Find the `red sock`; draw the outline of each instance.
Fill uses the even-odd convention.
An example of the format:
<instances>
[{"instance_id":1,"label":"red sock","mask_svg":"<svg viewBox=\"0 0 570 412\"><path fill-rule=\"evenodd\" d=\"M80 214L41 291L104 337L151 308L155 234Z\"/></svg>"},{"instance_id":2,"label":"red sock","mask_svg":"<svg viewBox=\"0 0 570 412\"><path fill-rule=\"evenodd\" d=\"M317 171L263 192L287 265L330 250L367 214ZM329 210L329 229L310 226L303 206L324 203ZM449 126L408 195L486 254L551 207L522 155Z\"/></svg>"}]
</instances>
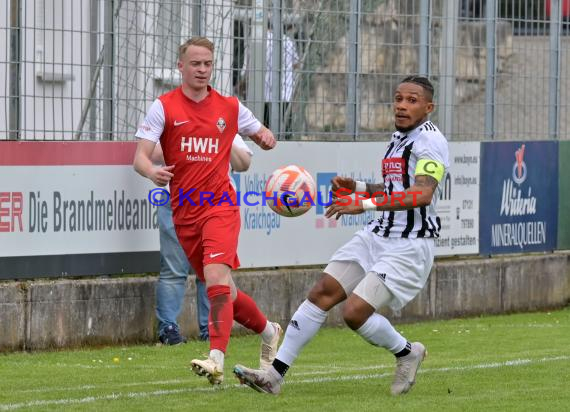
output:
<instances>
[{"instance_id":1,"label":"red sock","mask_svg":"<svg viewBox=\"0 0 570 412\"><path fill-rule=\"evenodd\" d=\"M267 319L263 313L260 310L255 302L250 296L238 289L237 292L237 297L233 303L233 319L245 327L259 334L265 329L267 323Z\"/></svg>"},{"instance_id":2,"label":"red sock","mask_svg":"<svg viewBox=\"0 0 570 412\"><path fill-rule=\"evenodd\" d=\"M208 326L210 343L210 350L216 349L225 353L230 337L233 321L233 306L231 301L230 288L228 285L215 285L207 288L207 293L210 304L209 322Z\"/></svg>"}]
</instances>

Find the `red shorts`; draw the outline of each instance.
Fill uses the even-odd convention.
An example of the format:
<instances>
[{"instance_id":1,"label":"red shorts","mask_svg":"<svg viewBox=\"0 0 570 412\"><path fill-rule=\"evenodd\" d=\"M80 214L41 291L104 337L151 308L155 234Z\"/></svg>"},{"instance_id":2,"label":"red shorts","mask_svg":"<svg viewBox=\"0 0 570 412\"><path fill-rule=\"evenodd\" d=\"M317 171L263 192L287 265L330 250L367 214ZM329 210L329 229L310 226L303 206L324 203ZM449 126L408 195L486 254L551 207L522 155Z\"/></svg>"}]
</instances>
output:
<instances>
[{"instance_id":1,"label":"red shorts","mask_svg":"<svg viewBox=\"0 0 570 412\"><path fill-rule=\"evenodd\" d=\"M237 253L238 240L241 222L240 219L239 209L218 211L190 225L175 225L176 232L180 243L186 254L192 267L200 280L204 281L204 267L209 264L225 264L234 269L238 268L240 264Z\"/></svg>"}]
</instances>

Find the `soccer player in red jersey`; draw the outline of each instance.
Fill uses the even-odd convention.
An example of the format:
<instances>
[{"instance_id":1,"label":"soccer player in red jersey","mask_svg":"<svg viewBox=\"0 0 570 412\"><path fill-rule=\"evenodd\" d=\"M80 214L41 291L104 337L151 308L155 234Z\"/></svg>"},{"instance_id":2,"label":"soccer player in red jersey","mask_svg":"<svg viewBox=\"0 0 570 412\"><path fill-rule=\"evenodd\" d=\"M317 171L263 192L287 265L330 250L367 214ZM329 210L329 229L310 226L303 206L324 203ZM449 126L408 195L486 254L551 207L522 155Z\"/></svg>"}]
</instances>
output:
<instances>
[{"instance_id":1,"label":"soccer player in red jersey","mask_svg":"<svg viewBox=\"0 0 570 412\"><path fill-rule=\"evenodd\" d=\"M220 384L223 380L224 357L229 341L233 320L261 335L262 339L260 363L262 368L270 366L275 356L282 328L276 323L269 322L252 298L236 287L230 272L239 266L237 248L240 225L239 205L228 175L232 143L236 133L250 137L262 149L269 150L275 147L276 141L272 132L262 125L249 110L234 97L223 97L209 85L213 67L214 44L205 37L195 37L180 45L178 67L182 76L182 85L155 100L136 134L139 139L133 167L141 174L160 186L170 184L173 218L178 238L192 266L200 278L205 281L211 308L209 320L210 354L205 360L192 359L191 365L194 372L207 378L211 384ZM167 166L155 167L151 161L151 155L158 140L161 145Z\"/></svg>"}]
</instances>

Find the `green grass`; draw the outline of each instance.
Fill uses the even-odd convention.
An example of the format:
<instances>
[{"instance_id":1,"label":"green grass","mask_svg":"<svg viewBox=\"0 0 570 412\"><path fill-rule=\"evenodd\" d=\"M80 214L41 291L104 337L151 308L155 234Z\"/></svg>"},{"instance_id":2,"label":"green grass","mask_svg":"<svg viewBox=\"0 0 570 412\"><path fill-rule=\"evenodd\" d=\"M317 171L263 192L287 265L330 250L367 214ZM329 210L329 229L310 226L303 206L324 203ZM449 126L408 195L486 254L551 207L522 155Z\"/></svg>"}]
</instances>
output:
<instances>
[{"instance_id":1,"label":"green grass","mask_svg":"<svg viewBox=\"0 0 570 412\"><path fill-rule=\"evenodd\" d=\"M287 383L278 397L260 394L240 385L230 372L234 363L257 366L259 338L254 336L232 338L226 360L226 381L220 388L212 389L205 379L194 376L186 367L192 358L201 356L208 351L207 343L193 342L177 347L144 346L114 347L101 349L0 355L0 410L102 410L139 411L143 410L258 411L367 411L390 410L413 411L447 410L468 411L561 411L570 409L570 308L561 311L399 325L398 329L411 340L420 340L427 346L429 355L423 364L413 391L407 395L396 398L390 396L389 389L394 363L393 357L383 349L372 347L349 329L323 329L305 349L289 373Z\"/></svg>"}]
</instances>

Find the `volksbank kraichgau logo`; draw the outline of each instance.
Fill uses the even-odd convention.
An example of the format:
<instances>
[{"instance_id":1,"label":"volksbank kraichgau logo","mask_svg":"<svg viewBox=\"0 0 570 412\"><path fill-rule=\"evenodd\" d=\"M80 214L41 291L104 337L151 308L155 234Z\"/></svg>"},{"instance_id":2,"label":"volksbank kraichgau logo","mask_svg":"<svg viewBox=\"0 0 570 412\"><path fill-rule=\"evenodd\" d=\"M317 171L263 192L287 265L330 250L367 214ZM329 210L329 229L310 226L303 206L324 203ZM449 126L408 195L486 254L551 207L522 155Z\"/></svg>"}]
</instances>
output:
<instances>
[{"instance_id":1,"label":"volksbank kraichgau logo","mask_svg":"<svg viewBox=\"0 0 570 412\"><path fill-rule=\"evenodd\" d=\"M335 172L320 172L316 174L317 180L317 186L318 196L324 201L317 202L315 209L317 217L316 216L315 226L318 230L326 227L333 228L337 226L337 219L327 219L324 217L326 201L327 202L331 201L332 197L331 190L331 180L338 174Z\"/></svg>"}]
</instances>

